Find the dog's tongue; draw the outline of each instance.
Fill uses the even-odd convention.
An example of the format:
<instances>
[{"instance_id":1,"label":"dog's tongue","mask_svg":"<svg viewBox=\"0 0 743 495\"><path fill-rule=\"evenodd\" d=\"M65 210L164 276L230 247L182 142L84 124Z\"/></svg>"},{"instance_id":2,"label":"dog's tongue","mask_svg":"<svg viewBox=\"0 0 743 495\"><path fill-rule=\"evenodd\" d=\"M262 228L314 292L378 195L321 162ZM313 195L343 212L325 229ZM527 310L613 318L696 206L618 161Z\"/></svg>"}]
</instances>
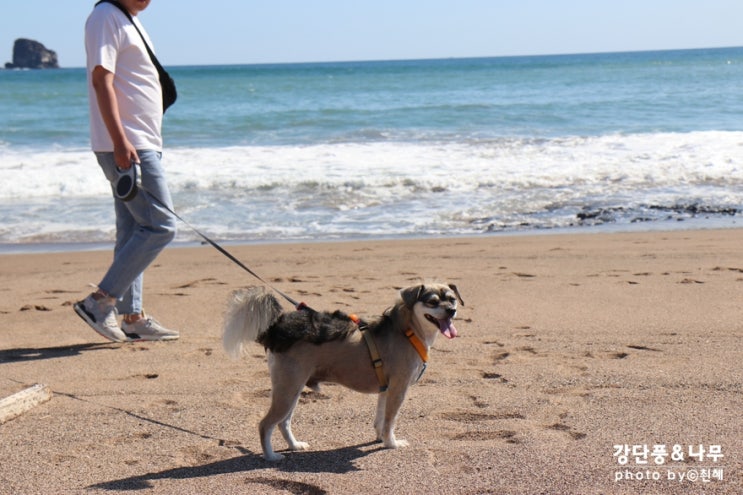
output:
<instances>
[{"instance_id":1,"label":"dog's tongue","mask_svg":"<svg viewBox=\"0 0 743 495\"><path fill-rule=\"evenodd\" d=\"M450 339L457 337L458 333L455 327L452 323L452 319L441 319L443 320L438 320L440 328L441 333L446 337Z\"/></svg>"}]
</instances>

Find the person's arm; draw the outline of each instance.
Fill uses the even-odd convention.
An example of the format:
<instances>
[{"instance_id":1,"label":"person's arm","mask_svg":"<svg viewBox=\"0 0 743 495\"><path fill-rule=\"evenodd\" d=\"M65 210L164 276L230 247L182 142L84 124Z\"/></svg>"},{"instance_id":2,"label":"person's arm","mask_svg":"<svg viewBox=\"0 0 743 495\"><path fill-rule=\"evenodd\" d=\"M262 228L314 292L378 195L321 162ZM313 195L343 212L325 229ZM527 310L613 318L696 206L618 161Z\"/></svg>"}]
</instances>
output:
<instances>
[{"instance_id":1,"label":"person's arm","mask_svg":"<svg viewBox=\"0 0 743 495\"><path fill-rule=\"evenodd\" d=\"M96 96L101 115L114 146L114 154L115 162L119 168L124 169L130 168L132 162L140 163L136 150L128 140L125 134L121 121L113 84L114 78L114 74L105 69L101 66L96 66L93 71L92 76L92 83Z\"/></svg>"}]
</instances>

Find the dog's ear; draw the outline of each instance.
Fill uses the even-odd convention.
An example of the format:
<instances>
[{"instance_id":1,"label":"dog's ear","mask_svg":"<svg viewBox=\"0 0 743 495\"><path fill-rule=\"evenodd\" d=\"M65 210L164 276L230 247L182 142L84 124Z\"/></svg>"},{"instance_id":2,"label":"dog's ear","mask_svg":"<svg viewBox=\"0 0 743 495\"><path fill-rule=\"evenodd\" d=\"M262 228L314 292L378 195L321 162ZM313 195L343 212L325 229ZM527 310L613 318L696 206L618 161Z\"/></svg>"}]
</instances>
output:
<instances>
[{"instance_id":1,"label":"dog's ear","mask_svg":"<svg viewBox=\"0 0 743 495\"><path fill-rule=\"evenodd\" d=\"M457 298L462 306L466 306L460 294L456 285L452 284L448 284L448 286L455 294Z\"/></svg>"},{"instance_id":2,"label":"dog's ear","mask_svg":"<svg viewBox=\"0 0 743 495\"><path fill-rule=\"evenodd\" d=\"M406 307L412 308L419 299L420 295L424 288L424 285L419 285L403 289L400 293L402 299Z\"/></svg>"}]
</instances>

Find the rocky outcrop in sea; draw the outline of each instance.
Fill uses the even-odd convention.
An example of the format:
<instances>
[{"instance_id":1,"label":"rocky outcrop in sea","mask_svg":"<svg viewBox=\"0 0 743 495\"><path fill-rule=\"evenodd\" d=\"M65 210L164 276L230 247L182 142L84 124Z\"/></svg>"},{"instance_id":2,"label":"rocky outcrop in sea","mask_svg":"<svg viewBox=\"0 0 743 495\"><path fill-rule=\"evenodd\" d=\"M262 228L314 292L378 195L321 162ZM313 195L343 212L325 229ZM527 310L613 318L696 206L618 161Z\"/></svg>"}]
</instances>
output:
<instances>
[{"instance_id":1,"label":"rocky outcrop in sea","mask_svg":"<svg viewBox=\"0 0 743 495\"><path fill-rule=\"evenodd\" d=\"M14 69L23 68L36 69L59 68L56 52L48 49L40 42L33 40L20 38L15 41L13 49L13 61L5 64L5 69Z\"/></svg>"}]
</instances>

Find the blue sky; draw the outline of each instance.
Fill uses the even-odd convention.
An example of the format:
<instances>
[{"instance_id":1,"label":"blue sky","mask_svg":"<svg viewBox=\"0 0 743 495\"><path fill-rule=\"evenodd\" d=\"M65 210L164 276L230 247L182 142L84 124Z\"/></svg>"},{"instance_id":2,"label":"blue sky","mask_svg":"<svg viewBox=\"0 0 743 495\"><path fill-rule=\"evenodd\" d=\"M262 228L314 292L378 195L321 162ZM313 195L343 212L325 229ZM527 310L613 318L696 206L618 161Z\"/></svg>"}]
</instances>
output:
<instances>
[{"instance_id":1,"label":"blue sky","mask_svg":"<svg viewBox=\"0 0 743 495\"><path fill-rule=\"evenodd\" d=\"M743 46L743 0L731 0L378 0L372 1L336 0L154 0L141 18L154 42L159 58L167 65L265 63L496 56ZM0 65L11 60L14 39L21 37L35 39L56 51L62 67L82 67L85 59L82 40L84 21L95 2L91 0L4 0L0 26Z\"/></svg>"}]
</instances>

